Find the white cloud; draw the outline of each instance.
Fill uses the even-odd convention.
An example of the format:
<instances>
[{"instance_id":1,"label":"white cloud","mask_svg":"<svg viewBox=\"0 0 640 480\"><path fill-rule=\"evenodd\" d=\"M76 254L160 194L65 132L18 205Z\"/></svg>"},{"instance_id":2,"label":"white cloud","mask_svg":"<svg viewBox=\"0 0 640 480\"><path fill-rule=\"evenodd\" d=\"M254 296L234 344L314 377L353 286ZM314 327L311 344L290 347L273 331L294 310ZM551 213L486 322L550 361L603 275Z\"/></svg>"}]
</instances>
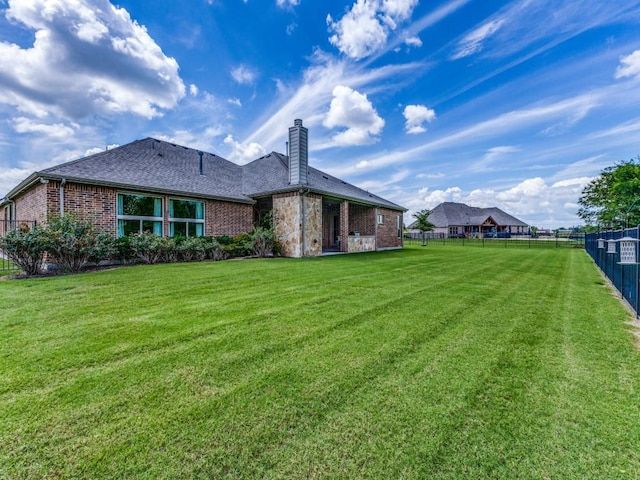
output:
<instances>
[{"instance_id":1,"label":"white cloud","mask_svg":"<svg viewBox=\"0 0 640 480\"><path fill-rule=\"evenodd\" d=\"M233 79L238 83L244 85L250 85L254 83L257 76L256 71L244 65L239 65L230 72Z\"/></svg>"},{"instance_id":2,"label":"white cloud","mask_svg":"<svg viewBox=\"0 0 640 480\"><path fill-rule=\"evenodd\" d=\"M620 64L617 68L615 78L634 77L640 77L640 50L635 50L634 52L626 56L620 58Z\"/></svg>"},{"instance_id":3,"label":"white cloud","mask_svg":"<svg viewBox=\"0 0 640 480\"><path fill-rule=\"evenodd\" d=\"M346 129L333 137L334 141L341 145L364 145L374 143L378 140L376 136L380 134L385 124L384 120L380 117L366 95L345 86L339 85L333 89L333 99L330 105L330 109L323 123L327 128L346 127Z\"/></svg>"},{"instance_id":4,"label":"white cloud","mask_svg":"<svg viewBox=\"0 0 640 480\"><path fill-rule=\"evenodd\" d=\"M416 178L421 179L437 179L445 177L444 173L439 172L439 173L430 174L421 173L416 175Z\"/></svg>"},{"instance_id":5,"label":"white cloud","mask_svg":"<svg viewBox=\"0 0 640 480\"><path fill-rule=\"evenodd\" d=\"M99 153L100 153L106 150L110 150L114 148L116 148L120 146L119 144L111 144L104 147L97 147L91 148L86 150L82 156L85 157Z\"/></svg>"},{"instance_id":6,"label":"white cloud","mask_svg":"<svg viewBox=\"0 0 640 480\"><path fill-rule=\"evenodd\" d=\"M422 46L423 44L422 40L417 36L410 36L405 38L405 44L411 47L415 47L418 48Z\"/></svg>"},{"instance_id":7,"label":"white cloud","mask_svg":"<svg viewBox=\"0 0 640 480\"><path fill-rule=\"evenodd\" d=\"M534 177L522 181L514 185L496 189L487 187L466 191L456 186L431 191L427 188L423 188L414 194L404 199L402 204L410 208L409 216L413 212L426 208L432 209L442 202L459 202L476 207L497 207L531 225L549 228L556 228L562 226L573 226L575 222L575 214L578 208L576 201L585 185L591 180L587 177L570 178L550 184L540 177Z\"/></svg>"},{"instance_id":8,"label":"white cloud","mask_svg":"<svg viewBox=\"0 0 640 480\"><path fill-rule=\"evenodd\" d=\"M191 96L197 96L199 92L199 91L198 87L194 84L190 84L189 87L189 92Z\"/></svg>"},{"instance_id":9,"label":"white cloud","mask_svg":"<svg viewBox=\"0 0 640 480\"><path fill-rule=\"evenodd\" d=\"M242 105L241 101L237 98L231 98L227 100L228 103L237 107L242 107Z\"/></svg>"},{"instance_id":10,"label":"white cloud","mask_svg":"<svg viewBox=\"0 0 640 480\"><path fill-rule=\"evenodd\" d=\"M0 102L17 107L20 111L41 117L51 114L61 117L76 120L87 116L131 113L149 118L161 115L160 109L172 109L185 94L185 86L178 73L178 64L174 59L166 56L144 28L133 20L125 9L116 7L106 0L25 0L20 2L11 2L5 13L8 19L35 31L35 40L30 49L6 42L0 42Z\"/></svg>"},{"instance_id":11,"label":"white cloud","mask_svg":"<svg viewBox=\"0 0 640 480\"><path fill-rule=\"evenodd\" d=\"M300 4L300 0L276 0L276 3L279 8L291 8L299 5Z\"/></svg>"},{"instance_id":12,"label":"white cloud","mask_svg":"<svg viewBox=\"0 0 640 480\"><path fill-rule=\"evenodd\" d=\"M233 136L229 134L225 138L223 142L226 145L231 148L228 159L239 164L245 164L266 154L266 150L259 144L255 142L245 143L243 144L235 140Z\"/></svg>"},{"instance_id":13,"label":"white cloud","mask_svg":"<svg viewBox=\"0 0 640 480\"><path fill-rule=\"evenodd\" d=\"M408 20L418 2L417 0L357 0L349 11L337 22L329 14L327 18L328 30L334 34L329 38L330 43L337 47L341 52L349 57L357 60L368 56L382 49L386 44L390 32L396 29L399 24Z\"/></svg>"},{"instance_id":14,"label":"white cloud","mask_svg":"<svg viewBox=\"0 0 640 480\"><path fill-rule=\"evenodd\" d=\"M16 132L24 134L35 133L50 137L63 138L71 136L75 133L72 127L59 123L51 124L40 123L29 118L23 117L13 118L13 127Z\"/></svg>"},{"instance_id":15,"label":"white cloud","mask_svg":"<svg viewBox=\"0 0 640 480\"><path fill-rule=\"evenodd\" d=\"M426 127L422 124L432 122L436 117L435 111L423 105L408 105L404 108L403 114L406 120L405 129L408 134L416 134L426 132Z\"/></svg>"},{"instance_id":16,"label":"white cloud","mask_svg":"<svg viewBox=\"0 0 640 480\"><path fill-rule=\"evenodd\" d=\"M500 18L487 22L466 35L460 42L456 51L451 58L458 59L469 56L482 50L482 45L485 40L497 32L504 23L504 19Z\"/></svg>"}]
</instances>

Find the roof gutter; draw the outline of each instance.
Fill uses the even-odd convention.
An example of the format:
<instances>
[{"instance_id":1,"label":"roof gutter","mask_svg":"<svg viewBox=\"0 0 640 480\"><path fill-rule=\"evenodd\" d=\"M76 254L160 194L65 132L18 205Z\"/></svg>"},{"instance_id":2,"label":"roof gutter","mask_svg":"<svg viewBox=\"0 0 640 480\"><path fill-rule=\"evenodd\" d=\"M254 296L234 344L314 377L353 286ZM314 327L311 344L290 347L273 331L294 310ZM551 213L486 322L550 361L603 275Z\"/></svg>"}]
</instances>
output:
<instances>
[{"instance_id":1,"label":"roof gutter","mask_svg":"<svg viewBox=\"0 0 640 480\"><path fill-rule=\"evenodd\" d=\"M408 211L408 209L399 205L391 204L385 204L373 201L369 202L365 200L340 194L311 187L305 187L306 193L314 193L333 198L347 200L353 203L375 207L391 209L406 212ZM245 194L254 197L267 197L275 194L295 192L300 191L300 185L275 190L260 192L253 194Z\"/></svg>"}]
</instances>

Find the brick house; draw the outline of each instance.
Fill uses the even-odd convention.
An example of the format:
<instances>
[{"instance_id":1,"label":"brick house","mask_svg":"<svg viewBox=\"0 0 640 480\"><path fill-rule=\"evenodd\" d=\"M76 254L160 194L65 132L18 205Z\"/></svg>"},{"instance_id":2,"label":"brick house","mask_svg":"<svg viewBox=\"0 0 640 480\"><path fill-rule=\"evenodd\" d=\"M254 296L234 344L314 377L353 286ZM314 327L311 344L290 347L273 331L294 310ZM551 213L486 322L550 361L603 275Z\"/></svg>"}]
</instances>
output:
<instances>
[{"instance_id":1,"label":"brick house","mask_svg":"<svg viewBox=\"0 0 640 480\"><path fill-rule=\"evenodd\" d=\"M283 245L284 254L291 257L316 256L328 252L362 252L402 247L402 216L407 209L314 168L308 166L308 131L298 119L289 130L289 156L273 152L245 165L237 165L219 156L151 138L135 141L129 144L33 173L8 193L0 202L0 225L15 225L16 221L46 222L52 215L70 213L92 220L101 229L117 236L149 231L164 236L196 236L233 235L250 231L267 212L272 212L275 231Z\"/></svg>"}]
</instances>

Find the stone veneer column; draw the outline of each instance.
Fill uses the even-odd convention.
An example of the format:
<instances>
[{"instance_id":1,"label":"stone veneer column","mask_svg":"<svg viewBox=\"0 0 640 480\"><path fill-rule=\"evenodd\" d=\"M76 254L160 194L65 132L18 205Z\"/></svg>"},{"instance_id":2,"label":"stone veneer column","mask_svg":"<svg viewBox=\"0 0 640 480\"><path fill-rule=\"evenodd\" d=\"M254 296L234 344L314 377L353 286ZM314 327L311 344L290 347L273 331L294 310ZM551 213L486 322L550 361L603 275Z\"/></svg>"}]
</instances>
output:
<instances>
[{"instance_id":1,"label":"stone veneer column","mask_svg":"<svg viewBox=\"0 0 640 480\"><path fill-rule=\"evenodd\" d=\"M349 250L348 238L349 230L349 201L343 201L340 205L340 236L341 240L340 245L340 252L348 252Z\"/></svg>"}]
</instances>

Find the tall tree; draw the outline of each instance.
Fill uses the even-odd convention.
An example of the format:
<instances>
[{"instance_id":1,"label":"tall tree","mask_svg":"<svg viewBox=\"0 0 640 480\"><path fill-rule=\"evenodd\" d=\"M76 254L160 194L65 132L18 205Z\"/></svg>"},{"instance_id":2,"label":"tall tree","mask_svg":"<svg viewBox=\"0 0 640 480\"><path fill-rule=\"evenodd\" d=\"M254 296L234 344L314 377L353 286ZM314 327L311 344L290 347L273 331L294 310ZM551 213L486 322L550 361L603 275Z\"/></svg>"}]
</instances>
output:
<instances>
[{"instance_id":1,"label":"tall tree","mask_svg":"<svg viewBox=\"0 0 640 480\"><path fill-rule=\"evenodd\" d=\"M430 222L428 218L431 213L431 211L427 209L422 210L417 212L411 215L417 219L413 226L422 232L430 231L434 229L435 225Z\"/></svg>"},{"instance_id":2,"label":"tall tree","mask_svg":"<svg viewBox=\"0 0 640 480\"><path fill-rule=\"evenodd\" d=\"M619 163L613 166L605 168L601 173L585 186L579 200L580 207L578 214L587 224L610 228L616 228L640 224L640 155L634 159Z\"/></svg>"}]
</instances>

